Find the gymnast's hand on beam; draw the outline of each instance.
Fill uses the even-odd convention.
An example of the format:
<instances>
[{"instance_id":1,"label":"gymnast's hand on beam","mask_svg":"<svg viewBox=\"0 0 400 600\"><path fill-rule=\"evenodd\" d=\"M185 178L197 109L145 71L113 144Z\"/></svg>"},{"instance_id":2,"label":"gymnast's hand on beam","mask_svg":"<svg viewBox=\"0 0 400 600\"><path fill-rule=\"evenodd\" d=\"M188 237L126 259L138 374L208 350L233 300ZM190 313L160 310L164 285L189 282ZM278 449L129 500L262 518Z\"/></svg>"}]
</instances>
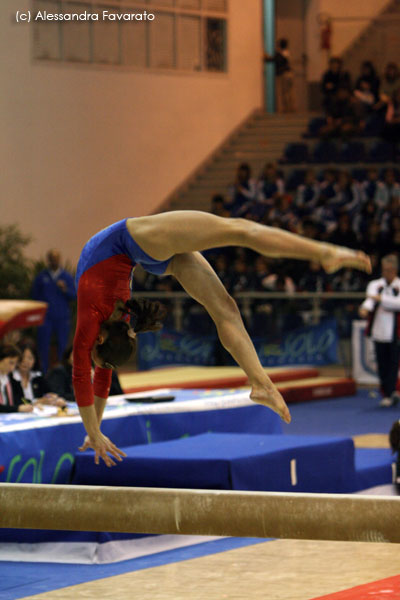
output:
<instances>
[{"instance_id":1,"label":"gymnast's hand on beam","mask_svg":"<svg viewBox=\"0 0 400 600\"><path fill-rule=\"evenodd\" d=\"M100 461L101 457L108 467L115 466L116 462L110 457L113 456L118 462L122 461L122 457L127 455L110 441L111 440L100 432L93 437L86 436L82 445L79 449L82 452L91 447L95 452L95 464L98 465Z\"/></svg>"}]
</instances>

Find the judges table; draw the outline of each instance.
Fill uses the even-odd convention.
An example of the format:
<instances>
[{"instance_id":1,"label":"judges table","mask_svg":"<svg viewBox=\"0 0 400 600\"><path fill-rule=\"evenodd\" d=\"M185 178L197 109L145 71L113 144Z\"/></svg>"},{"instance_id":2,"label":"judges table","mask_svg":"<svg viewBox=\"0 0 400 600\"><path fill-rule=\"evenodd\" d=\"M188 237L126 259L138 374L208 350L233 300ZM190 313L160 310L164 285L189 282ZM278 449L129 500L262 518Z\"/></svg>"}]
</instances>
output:
<instances>
[{"instance_id":1,"label":"judges table","mask_svg":"<svg viewBox=\"0 0 400 600\"><path fill-rule=\"evenodd\" d=\"M110 398L103 418L102 431L119 447L134 446L177 439L211 432L222 433L241 433L278 434L282 431L280 418L269 409L251 402L248 389L230 390L173 390L165 389L147 393L129 394L129 402L122 396ZM13 413L0 415L0 482L49 483L68 483L71 479L77 448L83 443L84 429L76 407L69 407L70 416L49 416L45 407L44 412L32 415ZM157 397L155 403L136 403L138 397L142 399L147 396ZM174 395L174 401L162 401L163 397Z\"/></svg>"}]
</instances>

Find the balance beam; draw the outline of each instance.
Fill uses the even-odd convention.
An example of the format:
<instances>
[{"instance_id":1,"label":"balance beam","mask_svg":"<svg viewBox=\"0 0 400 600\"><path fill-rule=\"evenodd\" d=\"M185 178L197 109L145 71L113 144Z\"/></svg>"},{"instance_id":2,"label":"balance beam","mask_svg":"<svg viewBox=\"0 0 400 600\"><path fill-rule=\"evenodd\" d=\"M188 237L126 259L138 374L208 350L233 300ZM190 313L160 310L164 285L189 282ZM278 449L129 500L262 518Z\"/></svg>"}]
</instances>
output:
<instances>
[{"instance_id":1,"label":"balance beam","mask_svg":"<svg viewBox=\"0 0 400 600\"><path fill-rule=\"evenodd\" d=\"M400 543L400 498L375 496L263 492L252 492L147 488L1 483L0 488L0 528L15 528L160 534L212 535L221 536L275 538Z\"/></svg>"}]
</instances>

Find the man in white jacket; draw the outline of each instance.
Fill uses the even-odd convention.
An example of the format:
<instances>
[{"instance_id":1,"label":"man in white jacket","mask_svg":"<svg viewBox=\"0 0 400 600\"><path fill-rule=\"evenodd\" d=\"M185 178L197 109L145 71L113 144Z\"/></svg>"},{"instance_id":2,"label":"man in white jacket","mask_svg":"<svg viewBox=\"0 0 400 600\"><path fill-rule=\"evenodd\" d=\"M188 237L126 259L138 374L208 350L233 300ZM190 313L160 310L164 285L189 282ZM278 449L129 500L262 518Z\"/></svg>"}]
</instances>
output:
<instances>
[{"instance_id":1,"label":"man in white jacket","mask_svg":"<svg viewBox=\"0 0 400 600\"><path fill-rule=\"evenodd\" d=\"M374 343L379 377L383 396L379 406L393 406L399 401L400 397L396 390L396 386L400 355L400 279L398 275L398 259L395 253L384 257L381 262L382 278L371 281L368 285L366 292L367 297L359 309L359 313L362 318L368 319L367 334L371 336Z\"/></svg>"}]
</instances>

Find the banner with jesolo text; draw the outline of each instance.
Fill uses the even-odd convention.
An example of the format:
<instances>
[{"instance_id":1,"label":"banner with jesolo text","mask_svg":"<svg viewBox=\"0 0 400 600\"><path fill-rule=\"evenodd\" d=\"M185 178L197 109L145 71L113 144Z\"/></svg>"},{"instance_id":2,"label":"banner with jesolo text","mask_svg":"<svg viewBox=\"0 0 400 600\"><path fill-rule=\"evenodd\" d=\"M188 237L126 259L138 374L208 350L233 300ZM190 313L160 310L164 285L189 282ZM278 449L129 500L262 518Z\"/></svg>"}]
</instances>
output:
<instances>
[{"instance_id":1,"label":"banner with jesolo text","mask_svg":"<svg viewBox=\"0 0 400 600\"><path fill-rule=\"evenodd\" d=\"M264 337L252 338L261 363L264 367L295 366L308 364L317 366L337 363L338 336L336 321L332 319L326 319L317 325L298 328L286 333L278 340L270 340ZM215 365L216 344L217 340L216 336L198 336L164 329L160 332L141 334L139 340L138 365L140 371L163 366L182 365L194 365L211 366ZM231 364L236 364L232 358Z\"/></svg>"},{"instance_id":2,"label":"banner with jesolo text","mask_svg":"<svg viewBox=\"0 0 400 600\"><path fill-rule=\"evenodd\" d=\"M180 365L211 366L215 365L215 352L216 336L199 336L188 333L182 333L166 329L159 332L150 332L144 333L139 335L138 366L139 370L146 370L163 366Z\"/></svg>"},{"instance_id":3,"label":"banner with jesolo text","mask_svg":"<svg viewBox=\"0 0 400 600\"><path fill-rule=\"evenodd\" d=\"M261 363L264 367L270 367L306 365L312 365L319 366L337 363L338 347L338 338L337 325L335 319L327 319L316 325L297 328L290 332L285 333L279 342L272 343L264 339L253 339L254 344Z\"/></svg>"}]
</instances>

